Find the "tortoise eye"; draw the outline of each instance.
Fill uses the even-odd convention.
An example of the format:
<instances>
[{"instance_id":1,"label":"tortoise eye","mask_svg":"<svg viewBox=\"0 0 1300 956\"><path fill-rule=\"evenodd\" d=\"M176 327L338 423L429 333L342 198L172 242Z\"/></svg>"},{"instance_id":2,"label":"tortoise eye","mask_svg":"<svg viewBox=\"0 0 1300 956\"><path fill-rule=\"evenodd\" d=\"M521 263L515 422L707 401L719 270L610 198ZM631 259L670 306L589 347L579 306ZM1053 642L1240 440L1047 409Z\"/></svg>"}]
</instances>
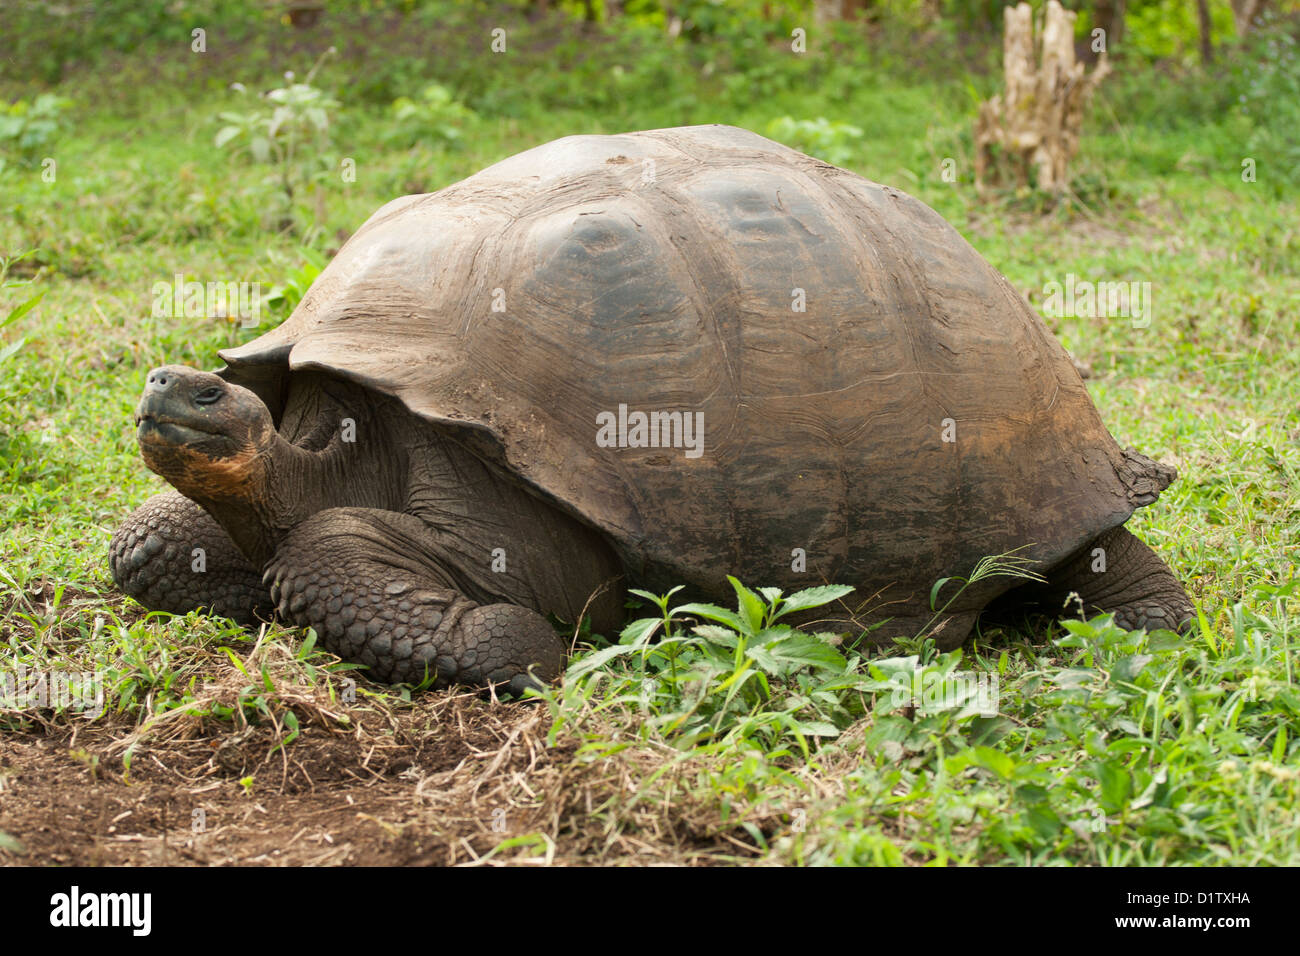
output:
<instances>
[{"instance_id":1,"label":"tortoise eye","mask_svg":"<svg viewBox=\"0 0 1300 956\"><path fill-rule=\"evenodd\" d=\"M195 396L194 400L197 404L204 405L208 405L213 404L219 400L223 393L223 389L217 385L204 390Z\"/></svg>"}]
</instances>

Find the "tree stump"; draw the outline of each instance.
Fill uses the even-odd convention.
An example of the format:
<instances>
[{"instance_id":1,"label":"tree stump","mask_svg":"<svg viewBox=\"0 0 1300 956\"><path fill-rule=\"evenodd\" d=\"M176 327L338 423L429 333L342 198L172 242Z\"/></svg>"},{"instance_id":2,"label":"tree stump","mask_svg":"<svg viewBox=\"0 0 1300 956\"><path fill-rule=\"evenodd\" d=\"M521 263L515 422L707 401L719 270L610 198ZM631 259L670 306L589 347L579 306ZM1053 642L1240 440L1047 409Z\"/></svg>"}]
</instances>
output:
<instances>
[{"instance_id":1,"label":"tree stump","mask_svg":"<svg viewBox=\"0 0 1300 956\"><path fill-rule=\"evenodd\" d=\"M1032 8L1025 2L1004 9L1004 92L981 104L975 127L975 170L977 187L1013 181L1019 186L1027 186L1031 178L1043 191L1060 192L1068 185L1068 163L1077 152L1084 111L1093 89L1110 70L1106 53L1101 51L1095 70L1085 75L1085 64L1076 61L1073 36L1076 14L1061 7L1057 0L1047 0L1041 34L1041 58L1035 52Z\"/></svg>"}]
</instances>

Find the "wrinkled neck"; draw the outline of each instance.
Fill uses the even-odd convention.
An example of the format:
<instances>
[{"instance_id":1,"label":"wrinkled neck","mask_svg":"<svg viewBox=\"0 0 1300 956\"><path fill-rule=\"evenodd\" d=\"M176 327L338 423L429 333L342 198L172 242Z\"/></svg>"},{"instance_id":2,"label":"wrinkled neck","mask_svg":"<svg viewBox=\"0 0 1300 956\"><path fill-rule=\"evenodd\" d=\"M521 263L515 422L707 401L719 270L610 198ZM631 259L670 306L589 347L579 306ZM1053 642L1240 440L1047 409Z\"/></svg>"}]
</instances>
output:
<instances>
[{"instance_id":1,"label":"wrinkled neck","mask_svg":"<svg viewBox=\"0 0 1300 956\"><path fill-rule=\"evenodd\" d=\"M227 532L237 547L260 571L269 562L288 533L316 512L330 508L351 507L400 510L400 490L392 479L397 475L392 465L380 452L386 442L371 442L371 446L342 440L337 434L324 449L314 451L292 444L277 432L269 448L260 453L248 469L246 480L238 494L195 498Z\"/></svg>"}]
</instances>

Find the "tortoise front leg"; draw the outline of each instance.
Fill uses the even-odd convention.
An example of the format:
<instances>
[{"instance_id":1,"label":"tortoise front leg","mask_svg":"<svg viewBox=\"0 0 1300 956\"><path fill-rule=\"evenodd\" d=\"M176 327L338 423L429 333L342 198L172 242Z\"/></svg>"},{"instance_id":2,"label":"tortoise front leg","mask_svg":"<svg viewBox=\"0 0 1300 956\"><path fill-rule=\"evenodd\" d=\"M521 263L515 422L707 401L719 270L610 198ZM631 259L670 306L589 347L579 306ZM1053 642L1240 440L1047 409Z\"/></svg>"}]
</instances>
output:
<instances>
[{"instance_id":1,"label":"tortoise front leg","mask_svg":"<svg viewBox=\"0 0 1300 956\"><path fill-rule=\"evenodd\" d=\"M259 571L238 551L225 531L196 503L177 492L171 491L153 496L128 517L113 536L109 550L110 569L116 586L147 608L182 614L202 607L246 625L257 625L259 616L268 618L274 608Z\"/></svg>"},{"instance_id":2,"label":"tortoise front leg","mask_svg":"<svg viewBox=\"0 0 1300 956\"><path fill-rule=\"evenodd\" d=\"M435 550L425 524L411 515L374 509L337 508L320 511L289 532L267 567L264 579L284 618L300 626L314 628L327 649L345 659L369 666L368 676L380 681L418 683L429 676L438 688L458 684L481 687L502 685L514 694L560 675L566 646L540 612L509 603L476 604L457 587L454 571Z\"/></svg>"}]
</instances>

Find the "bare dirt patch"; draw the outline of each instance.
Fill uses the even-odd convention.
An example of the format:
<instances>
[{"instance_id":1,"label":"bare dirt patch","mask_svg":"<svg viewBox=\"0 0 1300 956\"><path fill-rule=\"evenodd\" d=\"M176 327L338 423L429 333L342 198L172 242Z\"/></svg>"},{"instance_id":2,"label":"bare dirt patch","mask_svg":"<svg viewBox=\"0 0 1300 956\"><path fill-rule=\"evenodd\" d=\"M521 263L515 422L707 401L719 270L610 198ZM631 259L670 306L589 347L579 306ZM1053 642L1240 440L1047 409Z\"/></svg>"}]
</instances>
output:
<instances>
[{"instance_id":1,"label":"bare dirt patch","mask_svg":"<svg viewBox=\"0 0 1300 956\"><path fill-rule=\"evenodd\" d=\"M686 864L733 862L759 855L739 822L721 823L716 807L677 787L700 768L673 765L673 752L634 743L616 757L580 756L572 738L548 747L549 714L542 705L494 703L468 694L431 694L397 715L380 708L347 733L311 725L288 747L275 748L283 729L258 725L234 731L228 725L142 745L125 769L121 755L140 730L106 720L81 726L45 725L0 735L0 829L22 847L0 847L0 862L24 865L261 865ZM650 779L668 787L648 797L642 792Z\"/></svg>"},{"instance_id":2,"label":"bare dirt patch","mask_svg":"<svg viewBox=\"0 0 1300 956\"><path fill-rule=\"evenodd\" d=\"M311 726L288 747L277 748L273 728L250 726L241 731L198 735L137 752L125 772L120 746L135 733L135 727L96 723L77 730L55 726L0 737L0 810L4 831L22 843L23 853L3 852L8 862L28 864L128 865L133 864L429 864L468 862L535 822L528 806L519 804L508 783L565 755L539 745L542 712L535 706L494 704L464 695L443 696L413 707L388 733L342 734ZM459 806L447 806L452 795L460 796Z\"/></svg>"},{"instance_id":3,"label":"bare dirt patch","mask_svg":"<svg viewBox=\"0 0 1300 956\"><path fill-rule=\"evenodd\" d=\"M681 752L640 735L638 715L598 708L567 715L564 729L551 741L552 715L545 703L506 703L468 692L415 692L408 698L338 666L338 660L273 627L242 637L203 625L175 634L175 622L139 620L144 612L40 581L24 593L0 595L0 640L20 649L28 671L96 671L108 712L96 718L74 706L53 710L54 699L0 703L0 863L24 865L380 865L700 863L741 860L761 855L734 810L723 812L697 775L723 773L725 757ZM766 833L778 825L775 811L765 807L748 818Z\"/></svg>"}]
</instances>

